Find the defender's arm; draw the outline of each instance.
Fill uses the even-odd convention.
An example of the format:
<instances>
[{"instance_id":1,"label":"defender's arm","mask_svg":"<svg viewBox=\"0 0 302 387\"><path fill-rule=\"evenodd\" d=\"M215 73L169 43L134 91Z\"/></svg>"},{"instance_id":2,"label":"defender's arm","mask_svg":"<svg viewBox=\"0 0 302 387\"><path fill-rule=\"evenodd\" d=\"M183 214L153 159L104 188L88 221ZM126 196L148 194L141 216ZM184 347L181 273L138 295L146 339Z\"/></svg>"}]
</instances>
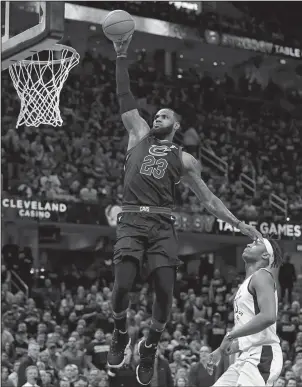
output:
<instances>
[{"instance_id":1,"label":"defender's arm","mask_svg":"<svg viewBox=\"0 0 302 387\"><path fill-rule=\"evenodd\" d=\"M208 211L218 218L230 224L236 228L240 222L227 208L219 198L213 194L202 179L201 176L201 166L200 162L196 160L193 156L185 152L182 153L182 158L184 169L184 174L183 179L188 183L191 190L195 193L198 198L205 206Z\"/></svg>"}]
</instances>

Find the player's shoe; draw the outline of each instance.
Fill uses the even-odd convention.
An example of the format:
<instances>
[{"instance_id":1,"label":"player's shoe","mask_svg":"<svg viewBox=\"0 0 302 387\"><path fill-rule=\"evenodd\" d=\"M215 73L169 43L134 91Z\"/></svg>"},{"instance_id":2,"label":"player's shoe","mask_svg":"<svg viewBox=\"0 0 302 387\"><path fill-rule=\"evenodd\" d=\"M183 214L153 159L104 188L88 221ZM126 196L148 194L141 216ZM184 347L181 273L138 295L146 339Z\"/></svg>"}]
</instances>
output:
<instances>
[{"instance_id":1,"label":"player's shoe","mask_svg":"<svg viewBox=\"0 0 302 387\"><path fill-rule=\"evenodd\" d=\"M149 385L152 379L154 370L154 363L157 349L157 345L152 345L149 347L145 346L146 341L147 340L143 339L139 342L138 347L138 352L140 356L140 362L136 369L136 376L137 380L140 384L145 386Z\"/></svg>"},{"instance_id":2,"label":"player's shoe","mask_svg":"<svg viewBox=\"0 0 302 387\"><path fill-rule=\"evenodd\" d=\"M126 355L126 349L130 346L131 342L131 340L127 332L125 333L121 333L118 329L114 329L111 342L110 347L107 358L107 363L109 367L114 368L118 368L122 367L125 361Z\"/></svg>"}]
</instances>

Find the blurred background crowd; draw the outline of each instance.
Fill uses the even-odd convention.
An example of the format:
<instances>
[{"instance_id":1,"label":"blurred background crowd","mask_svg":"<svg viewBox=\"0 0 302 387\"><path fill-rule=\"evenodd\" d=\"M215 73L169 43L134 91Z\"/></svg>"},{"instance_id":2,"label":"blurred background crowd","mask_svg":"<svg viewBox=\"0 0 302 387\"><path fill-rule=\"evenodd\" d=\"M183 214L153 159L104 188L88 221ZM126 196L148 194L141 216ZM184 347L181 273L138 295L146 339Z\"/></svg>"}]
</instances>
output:
<instances>
[{"instance_id":1,"label":"blurred background crowd","mask_svg":"<svg viewBox=\"0 0 302 387\"><path fill-rule=\"evenodd\" d=\"M139 338L147 334L153 300L152 295L152 288L148 283L138 282L132 294L128 317L128 324L132 343L125 366L118 372L106 367L106 358L109 347L113 325L110 302L113 283L112 261L108 259L99 269L93 269L98 279L93 281L88 273L80 273L75 265L61 266L59 271L49 267L36 280L30 275L31 259L30 249L20 250L17 255L11 246L5 246L2 251L2 386L21 387L28 379L36 377L37 382L40 387L62 386L67 387L109 387L136 386L135 369L138 360L137 345ZM225 334L232 328L234 321L232 300L239 285L245 277L239 273L232 282L227 282L215 265L205 258L201 259L198 275L189 275L183 270L178 270L171 319L162 336L157 355L157 382L151 383L151 387L210 387L233 359L225 358L211 377L206 371L205 366L209 353L219 346ZM292 289L296 279L294 266L288 261L280 270L279 280L281 288L277 329L280 337L284 360L284 367L276 386L283 387L302 387L302 325L301 292ZM21 290L14 294L10 291L11 283L10 270L13 261L15 270L30 285L28 297Z\"/></svg>"},{"instance_id":2,"label":"blurred background crowd","mask_svg":"<svg viewBox=\"0 0 302 387\"><path fill-rule=\"evenodd\" d=\"M232 9L228 12L227 8L213 2L192 2L191 7L182 7L181 2L150 2L145 2L142 8L142 2L116 2L115 9L123 9L127 11L131 14L168 21L197 28L202 32L205 27L209 29L221 31L239 36L244 36L257 39L271 41L291 46L301 47L301 31L299 27L299 16L291 9L287 7L283 3L279 3L273 8L269 7L265 8L257 3L241 2L228 2L228 6ZM112 10L112 3L104 1L101 5L96 5L88 1L80 1L75 3ZM290 17L291 23L288 22Z\"/></svg>"},{"instance_id":3,"label":"blurred background crowd","mask_svg":"<svg viewBox=\"0 0 302 387\"><path fill-rule=\"evenodd\" d=\"M302 156L300 150L302 138L302 121L293 117L279 106L265 105L265 98L275 99L276 94L269 92L270 85L263 91L257 83L251 85L247 78L242 77L238 86L227 73L223 82L217 82L208 74L200 75L192 70L188 76L180 79L170 79L159 73L147 62L143 55L131 67L132 88L141 105L141 109L147 121L151 123L154 112L163 106L172 107L182 115L182 130L177 139L192 154L214 154L228 169L221 172L203 161L203 177L212 191L219 196L236 215L248 220L263 219L285 220L285 214L271 205L269 198L272 192L288 203L288 216L293 220L301 218L302 200ZM88 53L83 61L94 68L93 74L70 74L61 95L61 106L66 127L41 129L30 127L14 128L19 105L7 71L2 79L3 110L2 141L2 174L3 190L9 194L29 198L64 201L72 203L83 202L94 204L99 202L109 204L120 203L122 195L122 183L124 155L128 139L120 119L115 92L115 63L104 56L95 58ZM178 205L186 210L203 212L203 207L183 184L178 191ZM263 100L239 99L243 95L252 95L254 87L263 93ZM241 179L242 172L252 179L252 184L247 187ZM98 222L92 217L90 222Z\"/></svg>"},{"instance_id":4,"label":"blurred background crowd","mask_svg":"<svg viewBox=\"0 0 302 387\"><path fill-rule=\"evenodd\" d=\"M262 59L255 55L245 71L236 76L227 70L219 77L208 68L201 72L195 62L168 75L157 67L157 53L147 49L130 49L130 73L132 90L138 101L142 115L151 124L155 112L163 106L174 108L181 116L181 130L175 140L202 161L202 176L210 188L240 219L266 221L290 221L302 223L302 141L301 90L297 87L283 88L272 79L264 85L259 74ZM152 286L139 280L133 292L128 317L132 345L125 366L118 372L106 368L106 357L113 327L110 302L113 280L112 260L104 253L87 273L80 270L76 263L41 269L38 274L34 271L31 248L11 244L2 246L2 373L1 386L6 387L21 387L27 382L28 386L51 387L111 387L136 386L134 367L138 361L137 344L139 338L147 334L152 302ZM101 51L87 46L80 65L71 73L62 90L60 104L64 124L61 128L14 126L21 106L7 71L2 73L2 128L1 157L2 198L11 197L27 199L66 202L69 210L63 216L66 223L101 224L99 208L121 203L123 167L127 137L120 118L115 92L115 66L110 45ZM233 327L233 297L243 277L240 273L231 281L227 280L206 256L201 261L198 273L190 276L185 269L178 271L171 320L161 339L156 360L156 380L152 381L151 387L210 387L233 359L226 357L211 377L206 371L205 366L209 353L218 347L225 333ZM237 17L222 14L219 7L198 13L179 6L179 2L90 2L76 2L105 9L123 8L135 15L165 20L197 28L202 36L206 28L237 35L301 47L301 32L294 21L300 16L276 2L269 12L257 3L228 2ZM294 266L288 259L279 272L280 293L278 328L284 359L284 367L276 387L302 387L302 302L301 287L295 285L297 278ZM185 185L178 185L177 208L189 213L204 213L203 207ZM13 270L27 286L25 291L16 291L12 276ZM271 203L272 193L282 201L281 209ZM212 2L204 2L197 6L210 7ZM284 17L291 18L291 23L285 22Z\"/></svg>"}]
</instances>

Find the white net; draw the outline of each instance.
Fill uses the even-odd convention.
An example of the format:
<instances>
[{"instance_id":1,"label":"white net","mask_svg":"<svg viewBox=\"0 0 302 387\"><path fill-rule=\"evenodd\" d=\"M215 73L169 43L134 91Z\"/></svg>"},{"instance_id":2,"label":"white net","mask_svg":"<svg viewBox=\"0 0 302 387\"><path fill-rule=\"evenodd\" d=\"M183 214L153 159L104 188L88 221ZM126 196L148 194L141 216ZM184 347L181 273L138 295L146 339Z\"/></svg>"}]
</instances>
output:
<instances>
[{"instance_id":1,"label":"white net","mask_svg":"<svg viewBox=\"0 0 302 387\"><path fill-rule=\"evenodd\" d=\"M24 124L28 126L38 126L42 124L57 126L64 124L60 114L59 101L60 103L60 95L63 85L66 80L71 69L79 63L80 56L73 48L61 45L57 45L53 48L43 52L47 60L41 60L42 53L37 53L29 59L18 62L9 67L9 72L14 85L21 102L21 107L16 126L20 126Z\"/></svg>"}]
</instances>

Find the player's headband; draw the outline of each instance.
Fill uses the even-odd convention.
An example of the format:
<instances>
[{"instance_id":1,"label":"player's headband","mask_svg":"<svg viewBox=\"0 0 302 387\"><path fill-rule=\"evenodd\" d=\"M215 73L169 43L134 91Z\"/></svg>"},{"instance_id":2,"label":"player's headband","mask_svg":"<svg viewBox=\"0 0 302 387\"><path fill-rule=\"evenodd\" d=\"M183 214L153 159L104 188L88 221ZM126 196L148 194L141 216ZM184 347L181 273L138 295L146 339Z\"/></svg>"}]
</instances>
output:
<instances>
[{"instance_id":1,"label":"player's headband","mask_svg":"<svg viewBox=\"0 0 302 387\"><path fill-rule=\"evenodd\" d=\"M274 261L274 253L272 245L268 239L264 238L263 237L263 242L269 255L269 261L270 267Z\"/></svg>"}]
</instances>

